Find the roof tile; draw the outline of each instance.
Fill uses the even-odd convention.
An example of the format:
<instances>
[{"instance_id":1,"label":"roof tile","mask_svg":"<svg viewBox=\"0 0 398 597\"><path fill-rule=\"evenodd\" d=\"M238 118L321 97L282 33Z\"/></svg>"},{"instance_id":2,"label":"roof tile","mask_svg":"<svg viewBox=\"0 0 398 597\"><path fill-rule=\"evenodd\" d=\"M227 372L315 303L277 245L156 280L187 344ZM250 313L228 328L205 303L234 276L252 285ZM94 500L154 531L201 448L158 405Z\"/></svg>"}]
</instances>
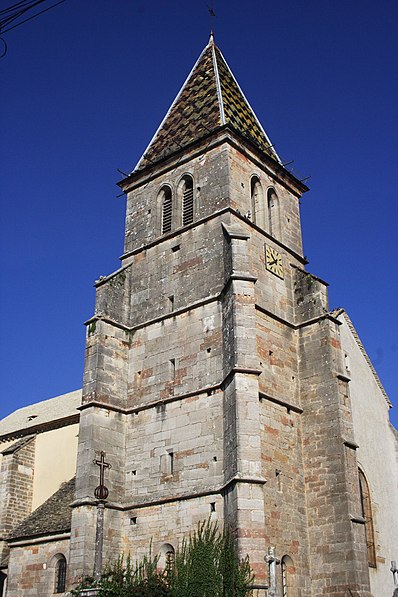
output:
<instances>
[{"instance_id":1,"label":"roof tile","mask_svg":"<svg viewBox=\"0 0 398 597\"><path fill-rule=\"evenodd\" d=\"M194 67L166 115L144 154L136 166L136 170L140 170L201 138L205 137L209 132L214 132L221 126L226 124L252 142L274 159L280 161L265 132L246 99L220 51L215 45L211 36L209 43L203 51Z\"/></svg>"},{"instance_id":2,"label":"roof tile","mask_svg":"<svg viewBox=\"0 0 398 597\"><path fill-rule=\"evenodd\" d=\"M71 520L72 510L70 506L74 498L75 478L61 485L60 489L51 496L40 506L27 517L13 530L8 539L19 539L43 535L47 535L69 531L71 527Z\"/></svg>"}]
</instances>

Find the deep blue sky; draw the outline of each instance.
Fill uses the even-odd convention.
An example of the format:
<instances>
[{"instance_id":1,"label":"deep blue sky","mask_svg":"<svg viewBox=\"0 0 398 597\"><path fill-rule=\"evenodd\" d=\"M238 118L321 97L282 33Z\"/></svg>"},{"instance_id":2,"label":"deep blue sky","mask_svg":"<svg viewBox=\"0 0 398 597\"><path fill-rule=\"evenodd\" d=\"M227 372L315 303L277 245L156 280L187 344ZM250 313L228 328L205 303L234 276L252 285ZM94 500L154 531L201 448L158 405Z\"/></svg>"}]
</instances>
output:
<instances>
[{"instance_id":1,"label":"deep blue sky","mask_svg":"<svg viewBox=\"0 0 398 597\"><path fill-rule=\"evenodd\" d=\"M0 61L2 94L0 175L1 195L1 390L0 417L19 407L81 387L85 337L83 322L93 314L94 302L93 280L118 268L123 245L124 201L114 183L121 178L116 169L131 172L209 37L209 17L205 0L154 0L150 2L126 0L69 0L53 10L5 35L9 53ZM290 0L275 4L264 0L215 0L215 39L280 155L286 160L294 159L298 177L312 175L302 205L304 244L310 271L330 282L330 307L345 306L396 408L391 416L398 423L397 265L397 100L398 10L396 1ZM1 1L2 9L13 0Z\"/></svg>"}]
</instances>

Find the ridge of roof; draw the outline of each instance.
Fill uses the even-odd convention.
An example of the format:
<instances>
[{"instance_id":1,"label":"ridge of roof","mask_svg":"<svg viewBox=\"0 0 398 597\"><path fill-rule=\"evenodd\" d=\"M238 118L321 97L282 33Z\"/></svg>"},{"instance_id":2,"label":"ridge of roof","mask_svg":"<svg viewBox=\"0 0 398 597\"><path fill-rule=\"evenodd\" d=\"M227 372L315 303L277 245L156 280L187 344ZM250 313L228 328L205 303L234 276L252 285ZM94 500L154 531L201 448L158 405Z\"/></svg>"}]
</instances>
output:
<instances>
[{"instance_id":1,"label":"ridge of roof","mask_svg":"<svg viewBox=\"0 0 398 597\"><path fill-rule=\"evenodd\" d=\"M227 125L239 133L280 164L282 163L261 124L245 96L220 50L215 43L211 33L209 41L201 53L133 171L136 172L189 145L196 140L216 131L221 127Z\"/></svg>"},{"instance_id":2,"label":"ridge of roof","mask_svg":"<svg viewBox=\"0 0 398 597\"><path fill-rule=\"evenodd\" d=\"M211 48L212 52L212 56L216 85L217 92L219 104L220 116L222 125L225 125L226 123L223 99L221 85L217 60L215 49L214 37L212 32L210 36L209 44Z\"/></svg>"},{"instance_id":3,"label":"ridge of roof","mask_svg":"<svg viewBox=\"0 0 398 597\"><path fill-rule=\"evenodd\" d=\"M214 50L219 62L218 70L225 70L224 77L221 77L220 84L223 83L222 88L222 95L224 104L226 108L225 124L229 124L244 136L250 140L271 157L281 164L283 163L275 150L268 136L241 88L238 82L219 48L214 45Z\"/></svg>"},{"instance_id":4,"label":"ridge of roof","mask_svg":"<svg viewBox=\"0 0 398 597\"><path fill-rule=\"evenodd\" d=\"M67 482L64 482L57 491L53 494L41 505L16 526L6 539L10 541L23 538L54 534L69 531L71 527L71 520L72 512L70 505L73 501L75 485L75 476Z\"/></svg>"},{"instance_id":5,"label":"ridge of roof","mask_svg":"<svg viewBox=\"0 0 398 597\"><path fill-rule=\"evenodd\" d=\"M354 338L372 373L375 379L376 383L381 391L389 407L391 408L392 404L376 371L370 358L367 353L365 348L350 318L344 308L340 307L333 310L332 314L337 318L341 315L343 316Z\"/></svg>"}]
</instances>

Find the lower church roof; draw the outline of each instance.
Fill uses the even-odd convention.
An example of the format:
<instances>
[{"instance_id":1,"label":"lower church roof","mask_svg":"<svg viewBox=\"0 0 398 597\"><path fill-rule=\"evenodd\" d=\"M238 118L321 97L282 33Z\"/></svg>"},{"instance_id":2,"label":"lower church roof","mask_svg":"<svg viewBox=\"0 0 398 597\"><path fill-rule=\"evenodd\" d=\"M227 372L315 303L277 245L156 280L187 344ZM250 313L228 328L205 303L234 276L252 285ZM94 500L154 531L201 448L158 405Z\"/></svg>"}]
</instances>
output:
<instances>
[{"instance_id":1,"label":"lower church roof","mask_svg":"<svg viewBox=\"0 0 398 597\"><path fill-rule=\"evenodd\" d=\"M0 442L17 438L43 430L45 428L55 428L67 423L78 422L79 418L79 412L77 409L81 403L82 391L81 389L20 408L9 415L0 421Z\"/></svg>"},{"instance_id":2,"label":"lower church roof","mask_svg":"<svg viewBox=\"0 0 398 597\"><path fill-rule=\"evenodd\" d=\"M74 498L75 482L75 477L69 481L62 484L60 488L41 505L22 521L11 533L8 538L9 541L35 537L43 535L50 535L69 531L71 527L71 522L72 510L70 506Z\"/></svg>"}]
</instances>

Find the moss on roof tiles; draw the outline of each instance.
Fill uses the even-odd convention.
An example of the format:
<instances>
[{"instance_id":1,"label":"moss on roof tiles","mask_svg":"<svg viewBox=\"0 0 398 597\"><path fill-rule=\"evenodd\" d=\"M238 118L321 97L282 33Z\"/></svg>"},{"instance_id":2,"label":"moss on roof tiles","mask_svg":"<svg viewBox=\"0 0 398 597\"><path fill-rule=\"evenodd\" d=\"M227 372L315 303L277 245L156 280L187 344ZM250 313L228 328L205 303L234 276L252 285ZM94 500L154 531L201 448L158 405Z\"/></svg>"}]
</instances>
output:
<instances>
[{"instance_id":1,"label":"moss on roof tiles","mask_svg":"<svg viewBox=\"0 0 398 597\"><path fill-rule=\"evenodd\" d=\"M72 511L70 507L74 497L75 481L73 477L71 480L61 485L60 489L22 521L12 532L7 539L12 540L45 535L49 535L69 531L71 527L71 519Z\"/></svg>"},{"instance_id":2,"label":"moss on roof tiles","mask_svg":"<svg viewBox=\"0 0 398 597\"><path fill-rule=\"evenodd\" d=\"M219 49L215 47L219 76L224 108L225 119L226 123L258 146L272 157L275 157L274 153L253 111L247 102L226 63Z\"/></svg>"},{"instance_id":3,"label":"moss on roof tiles","mask_svg":"<svg viewBox=\"0 0 398 597\"><path fill-rule=\"evenodd\" d=\"M167 156L218 129L221 125L226 124L257 146L273 158L279 160L260 124L238 85L219 49L210 41L203 52L166 116L146 151L139 162L136 169L141 169Z\"/></svg>"},{"instance_id":4,"label":"moss on roof tiles","mask_svg":"<svg viewBox=\"0 0 398 597\"><path fill-rule=\"evenodd\" d=\"M216 85L211 52L207 51L202 55L191 76L184 86L149 148L143 158L140 167L145 167L150 163L164 157L173 152L191 143L206 134L206 127L213 129L221 124L217 95Z\"/></svg>"}]
</instances>

